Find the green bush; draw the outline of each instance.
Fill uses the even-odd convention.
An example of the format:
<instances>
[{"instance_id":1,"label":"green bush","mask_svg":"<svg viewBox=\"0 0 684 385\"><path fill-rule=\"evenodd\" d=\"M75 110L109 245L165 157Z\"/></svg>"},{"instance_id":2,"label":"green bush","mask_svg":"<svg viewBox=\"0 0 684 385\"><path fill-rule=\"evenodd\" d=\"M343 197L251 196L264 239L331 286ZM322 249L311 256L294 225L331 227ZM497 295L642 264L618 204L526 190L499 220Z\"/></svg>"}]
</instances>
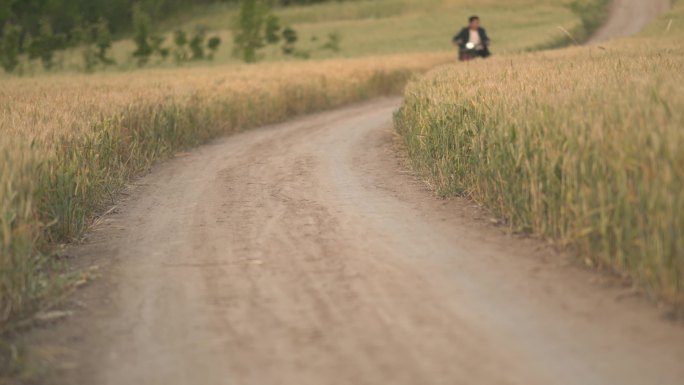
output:
<instances>
[{"instance_id":1,"label":"green bush","mask_svg":"<svg viewBox=\"0 0 684 385\"><path fill-rule=\"evenodd\" d=\"M137 59L138 66L143 66L147 64L151 55L154 53L150 40L151 34L151 20L149 15L137 4L133 9L133 18L134 34L133 39L137 49L132 53L133 57Z\"/></svg>"},{"instance_id":2,"label":"green bush","mask_svg":"<svg viewBox=\"0 0 684 385\"><path fill-rule=\"evenodd\" d=\"M13 72L19 64L18 58L19 54L21 32L21 28L16 25L7 23L4 28L2 40L0 42L0 63L6 72Z\"/></svg>"}]
</instances>

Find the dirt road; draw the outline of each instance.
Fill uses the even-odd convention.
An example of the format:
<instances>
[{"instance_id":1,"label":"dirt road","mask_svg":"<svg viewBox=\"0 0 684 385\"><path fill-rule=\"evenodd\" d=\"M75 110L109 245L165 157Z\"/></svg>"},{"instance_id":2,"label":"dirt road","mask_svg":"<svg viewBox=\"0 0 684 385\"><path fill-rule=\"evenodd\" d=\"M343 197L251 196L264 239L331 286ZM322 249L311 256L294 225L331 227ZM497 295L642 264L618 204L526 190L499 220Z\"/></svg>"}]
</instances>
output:
<instances>
[{"instance_id":1,"label":"dirt road","mask_svg":"<svg viewBox=\"0 0 684 385\"><path fill-rule=\"evenodd\" d=\"M603 42L611 39L629 36L639 32L650 22L668 10L671 5L671 0L615 0L613 3L610 15L606 23L590 40L589 44Z\"/></svg>"},{"instance_id":2,"label":"dirt road","mask_svg":"<svg viewBox=\"0 0 684 385\"><path fill-rule=\"evenodd\" d=\"M404 168L391 126L391 116L401 100L387 98L225 138L164 164L136 184L115 213L98 225L87 243L70 251L81 263L100 264L102 277L76 295L71 304L72 317L54 326L29 333L30 354L50 370L42 383L97 385L150 384L302 385L559 384L684 384L684 327L621 280L582 269L568 256L558 255L538 241L513 237L492 225L486 215L465 200L438 200Z\"/></svg>"},{"instance_id":3,"label":"dirt road","mask_svg":"<svg viewBox=\"0 0 684 385\"><path fill-rule=\"evenodd\" d=\"M583 270L535 241L513 238L478 217L483 214L464 200L442 201L432 196L414 176L407 175L395 147L390 117L401 101L393 99L372 102L230 137L166 163L138 183L130 198L94 232L88 244L73 251L82 258L93 256L104 265L104 277L78 295L74 317L50 330L34 350L62 366L51 377L56 384L238 384L242 385L423 384L681 384L684 378L684 326L662 319L663 314L628 287L615 284L616 280Z\"/></svg>"}]
</instances>

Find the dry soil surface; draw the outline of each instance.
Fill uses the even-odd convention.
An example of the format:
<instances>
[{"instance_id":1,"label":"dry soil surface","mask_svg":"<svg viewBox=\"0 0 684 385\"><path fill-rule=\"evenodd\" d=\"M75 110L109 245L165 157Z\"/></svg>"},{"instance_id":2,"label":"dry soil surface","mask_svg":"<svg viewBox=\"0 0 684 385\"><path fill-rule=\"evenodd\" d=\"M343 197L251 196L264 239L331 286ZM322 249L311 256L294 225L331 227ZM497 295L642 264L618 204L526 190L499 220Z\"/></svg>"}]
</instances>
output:
<instances>
[{"instance_id":1,"label":"dry soil surface","mask_svg":"<svg viewBox=\"0 0 684 385\"><path fill-rule=\"evenodd\" d=\"M439 200L415 176L406 174L390 121L401 100L387 98L229 137L167 162L138 182L116 212L95 229L86 245L73 249L74 255L101 263L103 277L77 295L71 319L33 334L33 354L53 366L46 384L238 384L242 385L513 384L681 384L684 379L684 327L663 317L662 311L616 279L582 269L535 240L512 237L490 223L486 214L464 200Z\"/></svg>"}]
</instances>

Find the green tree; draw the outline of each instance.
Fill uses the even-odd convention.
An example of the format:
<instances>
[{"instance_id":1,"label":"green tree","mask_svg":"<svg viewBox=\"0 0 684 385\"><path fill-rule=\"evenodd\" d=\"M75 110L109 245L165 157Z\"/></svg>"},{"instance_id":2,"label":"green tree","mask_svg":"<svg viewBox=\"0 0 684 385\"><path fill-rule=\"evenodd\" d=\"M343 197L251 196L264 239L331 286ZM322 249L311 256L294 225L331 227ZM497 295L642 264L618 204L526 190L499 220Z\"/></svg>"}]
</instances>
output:
<instances>
[{"instance_id":1,"label":"green tree","mask_svg":"<svg viewBox=\"0 0 684 385\"><path fill-rule=\"evenodd\" d=\"M159 55L162 61L167 59L170 54L169 48L163 46L164 42L167 39L162 35L155 35L151 37L151 44L153 51Z\"/></svg>"},{"instance_id":2,"label":"green tree","mask_svg":"<svg viewBox=\"0 0 684 385\"><path fill-rule=\"evenodd\" d=\"M92 26L83 26L79 25L72 30L71 35L71 44L81 45L81 55L83 62L83 68L86 73L93 72L98 62L97 54L93 44L93 30Z\"/></svg>"},{"instance_id":3,"label":"green tree","mask_svg":"<svg viewBox=\"0 0 684 385\"><path fill-rule=\"evenodd\" d=\"M206 37L206 33L204 28L198 28L195 34L190 41L189 44L192 56L192 60L202 60L205 58L205 54L204 45Z\"/></svg>"},{"instance_id":4,"label":"green tree","mask_svg":"<svg viewBox=\"0 0 684 385\"><path fill-rule=\"evenodd\" d=\"M18 58L19 54L21 31L21 27L7 22L3 29L2 41L0 43L0 63L6 72L13 72L19 64Z\"/></svg>"},{"instance_id":5,"label":"green tree","mask_svg":"<svg viewBox=\"0 0 684 385\"><path fill-rule=\"evenodd\" d=\"M106 19L100 18L98 22L95 27L95 44L97 48L97 57L100 62L104 65L108 65L116 63L115 61L107 56L107 52L112 46L112 35L109 26L109 24Z\"/></svg>"},{"instance_id":6,"label":"green tree","mask_svg":"<svg viewBox=\"0 0 684 385\"><path fill-rule=\"evenodd\" d=\"M52 25L48 18L44 18L40 22L39 34L29 39L26 45L30 60L33 59L39 58L43 66L46 70L50 70L54 64L54 51L66 48L66 34L62 33L53 33Z\"/></svg>"},{"instance_id":7,"label":"green tree","mask_svg":"<svg viewBox=\"0 0 684 385\"><path fill-rule=\"evenodd\" d=\"M174 55L176 62L180 63L186 61L189 56L186 47L188 44L188 40L187 33L181 29L177 29L179 30L174 31L174 45L175 43Z\"/></svg>"},{"instance_id":8,"label":"green tree","mask_svg":"<svg viewBox=\"0 0 684 385\"><path fill-rule=\"evenodd\" d=\"M240 0L240 7L236 22L234 24L234 55L240 57L247 63L254 63L257 59L257 51L265 46L264 29L264 24L270 11L267 3L263 0Z\"/></svg>"},{"instance_id":9,"label":"green tree","mask_svg":"<svg viewBox=\"0 0 684 385\"><path fill-rule=\"evenodd\" d=\"M280 22L278 17L272 14L267 16L266 22L265 33L265 39L268 44L275 44L279 43L281 38L279 34L281 30Z\"/></svg>"},{"instance_id":10,"label":"green tree","mask_svg":"<svg viewBox=\"0 0 684 385\"><path fill-rule=\"evenodd\" d=\"M218 49L222 42L220 37L218 36L213 36L208 40L207 47L208 48L210 52L208 56L208 60L213 60Z\"/></svg>"},{"instance_id":11,"label":"green tree","mask_svg":"<svg viewBox=\"0 0 684 385\"><path fill-rule=\"evenodd\" d=\"M151 55L152 55L153 51L152 45L150 43L150 38L151 20L149 16L142 8L139 3L133 6L133 19L134 35L133 39L136 45L136 49L133 53L133 57L135 57L139 66L143 66L147 64Z\"/></svg>"},{"instance_id":12,"label":"green tree","mask_svg":"<svg viewBox=\"0 0 684 385\"><path fill-rule=\"evenodd\" d=\"M97 52L92 44L86 44L83 48L82 53L82 57L84 66L84 70L86 73L90 73L94 72L99 60Z\"/></svg>"},{"instance_id":13,"label":"green tree","mask_svg":"<svg viewBox=\"0 0 684 385\"><path fill-rule=\"evenodd\" d=\"M294 54L296 50L295 45L298 40L298 35L296 31L290 27L286 27L283 31L282 36L283 34L284 43L282 47L283 54L290 55Z\"/></svg>"}]
</instances>

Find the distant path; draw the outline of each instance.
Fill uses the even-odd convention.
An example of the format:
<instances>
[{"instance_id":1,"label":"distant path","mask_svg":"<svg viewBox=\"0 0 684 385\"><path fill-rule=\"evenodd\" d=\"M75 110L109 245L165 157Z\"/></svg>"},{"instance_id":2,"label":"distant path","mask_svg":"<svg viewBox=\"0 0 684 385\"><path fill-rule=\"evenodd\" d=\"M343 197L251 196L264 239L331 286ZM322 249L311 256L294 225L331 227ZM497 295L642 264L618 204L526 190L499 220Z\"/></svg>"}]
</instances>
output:
<instances>
[{"instance_id":1,"label":"distant path","mask_svg":"<svg viewBox=\"0 0 684 385\"><path fill-rule=\"evenodd\" d=\"M639 32L652 21L665 12L671 7L671 0L614 0L609 18L604 26L598 30L596 34L590 39L589 44L598 43L617 38L630 36Z\"/></svg>"}]
</instances>

